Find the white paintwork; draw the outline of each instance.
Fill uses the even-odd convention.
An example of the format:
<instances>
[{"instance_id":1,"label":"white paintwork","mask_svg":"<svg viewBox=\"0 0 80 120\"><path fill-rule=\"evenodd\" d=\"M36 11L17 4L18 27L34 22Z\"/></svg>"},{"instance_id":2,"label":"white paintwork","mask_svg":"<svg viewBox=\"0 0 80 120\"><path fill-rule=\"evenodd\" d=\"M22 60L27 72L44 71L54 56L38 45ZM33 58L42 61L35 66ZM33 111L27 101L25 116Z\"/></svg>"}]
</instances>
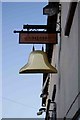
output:
<instances>
[{"instance_id":1,"label":"white paintwork","mask_svg":"<svg viewBox=\"0 0 80 120\"><path fill-rule=\"evenodd\" d=\"M62 3L62 10L61 17L62 15L61 23L62 31L61 36L62 34L61 47L60 62L60 66L58 61L59 59L59 44L54 46L54 50L52 60L52 64L55 65L55 63L58 70L58 74L56 75L52 74L50 75L51 79L50 78L49 95L50 100L52 97L52 92L54 84L58 85L57 86L56 100L55 98L55 100L57 104L57 117L59 118L63 118L68 110L71 104L75 98L78 93L79 89L79 85L80 81L79 83L80 74L78 79L78 61L80 58L80 54L78 57L78 52L80 53L79 51L80 47L80 42L78 42L79 38L78 40L78 6L76 9L73 21L71 28L71 29L69 37L67 37L64 35L65 25L67 18L68 11L70 3ZM72 108L67 116L68 118L72 118L78 109L79 105L78 104L79 100L76 100L76 101ZM80 29L80 24L79 27ZM79 46L79 50L78 48ZM53 62L54 60L54 64Z\"/></svg>"}]
</instances>

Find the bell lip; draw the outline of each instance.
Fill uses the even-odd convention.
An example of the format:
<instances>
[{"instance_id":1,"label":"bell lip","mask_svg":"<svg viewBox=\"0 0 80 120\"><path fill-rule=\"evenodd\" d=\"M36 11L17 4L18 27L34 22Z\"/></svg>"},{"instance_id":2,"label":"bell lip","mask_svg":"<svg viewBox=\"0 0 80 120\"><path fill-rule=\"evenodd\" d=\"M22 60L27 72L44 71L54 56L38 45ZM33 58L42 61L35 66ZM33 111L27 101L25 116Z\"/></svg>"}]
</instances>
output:
<instances>
[{"instance_id":1,"label":"bell lip","mask_svg":"<svg viewBox=\"0 0 80 120\"><path fill-rule=\"evenodd\" d=\"M52 73L56 74L58 72L55 68L55 71L48 70L44 69L45 70L41 69L35 69L31 70L19 71L19 74L23 74L34 73Z\"/></svg>"}]
</instances>

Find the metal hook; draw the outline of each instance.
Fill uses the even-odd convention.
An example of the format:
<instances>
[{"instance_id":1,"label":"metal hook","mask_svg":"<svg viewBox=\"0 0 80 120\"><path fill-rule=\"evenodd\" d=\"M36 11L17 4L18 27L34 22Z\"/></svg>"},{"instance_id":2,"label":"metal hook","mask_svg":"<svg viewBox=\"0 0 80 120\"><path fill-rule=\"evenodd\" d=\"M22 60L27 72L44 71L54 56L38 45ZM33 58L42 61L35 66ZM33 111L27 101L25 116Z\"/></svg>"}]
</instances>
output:
<instances>
[{"instance_id":1,"label":"metal hook","mask_svg":"<svg viewBox=\"0 0 80 120\"><path fill-rule=\"evenodd\" d=\"M42 44L42 51L44 51L44 48Z\"/></svg>"},{"instance_id":2,"label":"metal hook","mask_svg":"<svg viewBox=\"0 0 80 120\"><path fill-rule=\"evenodd\" d=\"M33 43L33 47L32 50L35 51L35 48Z\"/></svg>"}]
</instances>

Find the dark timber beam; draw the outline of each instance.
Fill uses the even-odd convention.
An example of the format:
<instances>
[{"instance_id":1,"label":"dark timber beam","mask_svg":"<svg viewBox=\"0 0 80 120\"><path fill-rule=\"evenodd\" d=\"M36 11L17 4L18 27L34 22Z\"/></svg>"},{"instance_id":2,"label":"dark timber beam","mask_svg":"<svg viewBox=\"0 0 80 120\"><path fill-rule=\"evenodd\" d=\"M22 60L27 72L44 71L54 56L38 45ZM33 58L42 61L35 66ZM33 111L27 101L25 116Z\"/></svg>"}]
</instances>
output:
<instances>
[{"instance_id":1,"label":"dark timber beam","mask_svg":"<svg viewBox=\"0 0 80 120\"><path fill-rule=\"evenodd\" d=\"M65 36L69 36L71 27L72 25L73 20L76 8L77 4L77 2L72 2L71 1L69 10L66 24L65 29Z\"/></svg>"}]
</instances>

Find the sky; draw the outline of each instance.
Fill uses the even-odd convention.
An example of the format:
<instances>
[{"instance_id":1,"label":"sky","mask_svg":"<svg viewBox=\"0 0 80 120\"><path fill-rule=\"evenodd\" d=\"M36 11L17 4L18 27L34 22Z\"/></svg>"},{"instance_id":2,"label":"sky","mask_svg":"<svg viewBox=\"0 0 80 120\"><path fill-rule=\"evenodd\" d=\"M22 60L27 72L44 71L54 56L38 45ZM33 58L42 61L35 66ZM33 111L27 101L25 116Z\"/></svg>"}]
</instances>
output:
<instances>
[{"instance_id":1,"label":"sky","mask_svg":"<svg viewBox=\"0 0 80 120\"><path fill-rule=\"evenodd\" d=\"M0 118L1 120L2 112L2 96L1 98L2 94L2 18L1 20L2 16L2 5L0 1L0 71L1 69L0 74Z\"/></svg>"},{"instance_id":2,"label":"sky","mask_svg":"<svg viewBox=\"0 0 80 120\"><path fill-rule=\"evenodd\" d=\"M43 7L48 3L42 2L2 2L2 117L5 118L37 118L44 117L45 114L42 114L44 115L38 117L37 114L36 114L41 107L41 100L40 96L42 87L42 83L43 79L42 74L26 74L20 75L19 72L20 68L24 66L27 62L29 57L30 52L32 51L32 46L34 45L28 44L19 44L19 34L16 34L12 31L17 30L22 30L24 24L47 24L47 17L43 15ZM35 49L37 49L41 50L42 45L35 45Z\"/></svg>"}]
</instances>

